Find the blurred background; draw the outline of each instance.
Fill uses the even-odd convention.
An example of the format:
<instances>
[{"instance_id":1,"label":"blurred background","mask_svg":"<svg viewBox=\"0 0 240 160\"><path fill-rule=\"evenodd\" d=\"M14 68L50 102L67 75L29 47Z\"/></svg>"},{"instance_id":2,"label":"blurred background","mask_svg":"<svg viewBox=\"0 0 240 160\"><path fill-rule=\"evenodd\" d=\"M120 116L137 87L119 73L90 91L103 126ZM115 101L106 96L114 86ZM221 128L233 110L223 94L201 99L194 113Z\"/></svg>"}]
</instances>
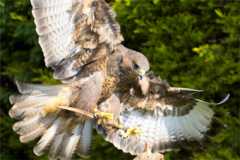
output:
<instances>
[{"instance_id":1,"label":"blurred background","mask_svg":"<svg viewBox=\"0 0 240 160\"><path fill-rule=\"evenodd\" d=\"M198 97L211 102L220 100L228 93L232 94L230 100L223 105L214 107L215 115L211 130L208 133L205 140L201 144L193 145L183 145L182 149L172 152L166 154L166 160L240 160L240 0L234 0L126 0L109 0L117 14L117 18L122 28L122 32L125 38L124 44L129 47L142 52L148 57L151 63L151 69L163 79L167 79L171 85L206 90ZM18 137L12 130L13 120L9 118L8 113L10 106L8 99L10 94L16 93L16 88L14 84L15 79L26 82L49 84L53 84L60 83L52 78L52 72L44 66L43 56L39 46L31 13L31 9L29 0L0 0L0 11L1 15L0 22L0 84L0 160L47 160L47 157L37 157L33 155L32 150L33 144L20 144ZM123 153L104 141L95 133L90 157L87 159L96 160L128 160L131 156Z\"/></svg>"}]
</instances>

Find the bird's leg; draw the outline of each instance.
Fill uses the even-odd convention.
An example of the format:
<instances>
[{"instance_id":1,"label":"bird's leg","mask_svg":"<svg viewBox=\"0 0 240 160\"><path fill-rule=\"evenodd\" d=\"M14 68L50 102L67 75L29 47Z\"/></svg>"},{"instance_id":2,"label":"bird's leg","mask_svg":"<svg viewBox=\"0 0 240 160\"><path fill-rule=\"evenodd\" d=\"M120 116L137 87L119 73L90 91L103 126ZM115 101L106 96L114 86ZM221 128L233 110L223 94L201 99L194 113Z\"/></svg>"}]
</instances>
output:
<instances>
[{"instance_id":1,"label":"bird's leg","mask_svg":"<svg viewBox=\"0 0 240 160\"><path fill-rule=\"evenodd\" d=\"M115 121L113 121L113 114L108 112L102 112L98 110L94 109L94 113L92 113L82 110L78 108L75 108L67 106L58 106L58 109L68 110L69 111L74 112L78 114L83 115L85 116L94 119L92 118L97 118L97 123L100 124L105 124L115 128L118 128L119 129L124 127L120 124L119 120Z\"/></svg>"},{"instance_id":2,"label":"bird's leg","mask_svg":"<svg viewBox=\"0 0 240 160\"><path fill-rule=\"evenodd\" d=\"M58 106L58 108L65 110L66 110L77 113L78 114L83 115L90 118L94 118L94 114L91 113L80 109L67 106Z\"/></svg>"}]
</instances>

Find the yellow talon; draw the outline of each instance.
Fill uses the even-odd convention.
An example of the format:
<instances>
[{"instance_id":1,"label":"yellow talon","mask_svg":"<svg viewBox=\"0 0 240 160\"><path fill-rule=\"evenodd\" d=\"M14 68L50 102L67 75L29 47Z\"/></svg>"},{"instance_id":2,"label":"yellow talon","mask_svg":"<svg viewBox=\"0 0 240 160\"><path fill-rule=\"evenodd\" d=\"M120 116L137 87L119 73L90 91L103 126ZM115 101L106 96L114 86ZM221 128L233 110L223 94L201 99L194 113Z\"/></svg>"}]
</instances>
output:
<instances>
[{"instance_id":1,"label":"yellow talon","mask_svg":"<svg viewBox=\"0 0 240 160\"><path fill-rule=\"evenodd\" d=\"M113 114L108 112L102 112L96 109L94 109L95 115L100 118L107 121L112 120L113 120Z\"/></svg>"},{"instance_id":2,"label":"yellow talon","mask_svg":"<svg viewBox=\"0 0 240 160\"><path fill-rule=\"evenodd\" d=\"M136 136L140 134L141 134L141 130L138 128L128 128L126 132L126 136Z\"/></svg>"},{"instance_id":3,"label":"yellow talon","mask_svg":"<svg viewBox=\"0 0 240 160\"><path fill-rule=\"evenodd\" d=\"M108 120L106 121L110 120L113 120L113 114L111 113L103 112L99 112L97 113L96 114L96 115L103 119Z\"/></svg>"},{"instance_id":4,"label":"yellow talon","mask_svg":"<svg viewBox=\"0 0 240 160\"><path fill-rule=\"evenodd\" d=\"M107 112L102 112L95 108L94 110L95 114L95 115L98 119L97 122L99 125L102 124L108 124L108 125L113 127L115 128L122 129L123 127L124 126L120 124L119 120L114 120L114 116L113 113Z\"/></svg>"},{"instance_id":5,"label":"yellow talon","mask_svg":"<svg viewBox=\"0 0 240 160\"><path fill-rule=\"evenodd\" d=\"M94 113L97 118L98 116L98 121L97 122L98 124L102 124L107 122L113 120L113 114L108 112L102 112L96 109L94 109L94 112L96 113Z\"/></svg>"}]
</instances>

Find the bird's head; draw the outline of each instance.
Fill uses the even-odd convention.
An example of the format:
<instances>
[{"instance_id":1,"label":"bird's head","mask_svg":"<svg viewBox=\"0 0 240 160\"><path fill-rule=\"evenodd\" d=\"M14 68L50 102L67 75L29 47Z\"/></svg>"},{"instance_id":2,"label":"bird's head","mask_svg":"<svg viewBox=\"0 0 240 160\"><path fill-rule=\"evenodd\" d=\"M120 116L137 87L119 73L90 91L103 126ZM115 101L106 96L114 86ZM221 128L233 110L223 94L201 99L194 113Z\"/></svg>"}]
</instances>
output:
<instances>
[{"instance_id":1,"label":"bird's head","mask_svg":"<svg viewBox=\"0 0 240 160\"><path fill-rule=\"evenodd\" d=\"M138 52L132 50L128 50L128 52L127 52L122 56L122 60L121 61L120 66L124 73L127 73L127 75L132 77L135 78L139 78L141 79L149 69L150 68L148 59L142 54Z\"/></svg>"}]
</instances>

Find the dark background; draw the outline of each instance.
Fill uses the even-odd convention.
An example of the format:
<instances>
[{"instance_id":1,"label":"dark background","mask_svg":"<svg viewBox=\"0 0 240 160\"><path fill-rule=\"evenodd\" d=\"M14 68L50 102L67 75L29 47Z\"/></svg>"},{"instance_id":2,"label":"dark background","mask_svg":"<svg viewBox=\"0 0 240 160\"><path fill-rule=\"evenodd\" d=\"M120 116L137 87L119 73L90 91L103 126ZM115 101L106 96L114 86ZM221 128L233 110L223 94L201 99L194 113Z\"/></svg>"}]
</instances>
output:
<instances>
[{"instance_id":1,"label":"dark background","mask_svg":"<svg viewBox=\"0 0 240 160\"><path fill-rule=\"evenodd\" d=\"M110 2L117 13L119 22L122 28L122 32L125 38L124 45L142 52L148 57L151 63L151 69L163 78L168 80L171 85L206 90L199 97L211 102L220 100L228 93L232 94L230 100L223 105L214 107L215 113L214 121L211 129L208 133L205 140L201 144L189 145L184 145L182 150L166 154L166 160L240 160L240 43L240 1L220 0L116 0ZM8 111L10 107L8 100L9 95L16 92L16 88L14 84L14 79L27 82L47 84L54 84L58 82L52 78L52 72L44 66L43 56L39 46L31 12L30 2L27 0L0 0L0 10L1 14L0 23L0 36L1 40L0 47L0 101L0 160L46 160L46 157L37 157L33 155L32 150L33 144L21 144L18 139L18 136L12 131L11 127L14 121L8 117ZM116 149L111 145L103 141L103 139L95 134L90 159L95 160L120 160L129 159L130 155L124 154Z\"/></svg>"}]
</instances>

